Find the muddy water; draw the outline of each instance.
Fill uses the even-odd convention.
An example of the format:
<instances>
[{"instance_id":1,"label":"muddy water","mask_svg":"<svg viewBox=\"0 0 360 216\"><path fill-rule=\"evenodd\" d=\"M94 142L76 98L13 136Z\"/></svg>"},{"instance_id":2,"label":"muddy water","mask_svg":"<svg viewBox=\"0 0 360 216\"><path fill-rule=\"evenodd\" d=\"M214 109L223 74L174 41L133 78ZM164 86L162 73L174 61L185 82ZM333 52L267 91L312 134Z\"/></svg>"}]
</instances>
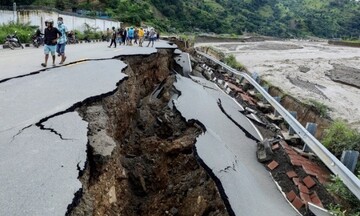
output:
<instances>
[{"instance_id":1,"label":"muddy water","mask_svg":"<svg viewBox=\"0 0 360 216\"><path fill-rule=\"evenodd\" d=\"M359 110L360 104L360 89L347 84L335 82L328 75L334 76L335 69L335 76L343 76L344 71L340 70L336 71L336 65L340 65L352 68L354 72L360 69L360 48L355 48L330 45L324 42L286 41L284 42L266 41L264 42L234 43L210 44L223 51L230 54L234 54L239 62L243 63L251 72L256 72L273 85L279 87L287 93L303 101L307 101L310 99L316 100L326 105L333 110L329 114L333 119L340 118L346 121L355 128L360 129L360 114ZM349 74L355 80L360 78L360 73ZM290 82L291 79L296 79L300 82ZM314 88L319 89L314 92Z\"/></svg>"}]
</instances>

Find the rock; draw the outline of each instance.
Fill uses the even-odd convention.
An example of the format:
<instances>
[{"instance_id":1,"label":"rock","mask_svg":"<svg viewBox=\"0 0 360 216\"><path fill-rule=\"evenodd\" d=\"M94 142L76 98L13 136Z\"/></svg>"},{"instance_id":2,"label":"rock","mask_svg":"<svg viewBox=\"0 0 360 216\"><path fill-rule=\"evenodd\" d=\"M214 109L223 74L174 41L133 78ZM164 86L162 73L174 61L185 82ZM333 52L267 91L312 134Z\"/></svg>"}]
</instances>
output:
<instances>
[{"instance_id":1,"label":"rock","mask_svg":"<svg viewBox=\"0 0 360 216\"><path fill-rule=\"evenodd\" d=\"M300 66L299 69L300 72L305 73L309 72L310 70L310 68L304 66Z\"/></svg>"},{"instance_id":2,"label":"rock","mask_svg":"<svg viewBox=\"0 0 360 216\"><path fill-rule=\"evenodd\" d=\"M165 152L170 153L179 153L184 150L192 147L194 143L194 140L190 138L186 137L183 137L176 140L174 140L171 146L167 146L167 149L166 147Z\"/></svg>"},{"instance_id":3,"label":"rock","mask_svg":"<svg viewBox=\"0 0 360 216\"><path fill-rule=\"evenodd\" d=\"M178 213L178 209L174 207L172 209L171 207L170 213L173 215L177 215Z\"/></svg>"},{"instance_id":4,"label":"rock","mask_svg":"<svg viewBox=\"0 0 360 216\"><path fill-rule=\"evenodd\" d=\"M117 202L116 193L116 191L115 186L112 186L109 191L108 193L109 199L109 203L111 204Z\"/></svg>"},{"instance_id":5,"label":"rock","mask_svg":"<svg viewBox=\"0 0 360 216\"><path fill-rule=\"evenodd\" d=\"M267 139L266 139L262 142L258 142L257 149L257 153L256 151L258 161L262 163L265 162L272 160L273 153L271 148L271 144L269 140Z\"/></svg>"}]
</instances>

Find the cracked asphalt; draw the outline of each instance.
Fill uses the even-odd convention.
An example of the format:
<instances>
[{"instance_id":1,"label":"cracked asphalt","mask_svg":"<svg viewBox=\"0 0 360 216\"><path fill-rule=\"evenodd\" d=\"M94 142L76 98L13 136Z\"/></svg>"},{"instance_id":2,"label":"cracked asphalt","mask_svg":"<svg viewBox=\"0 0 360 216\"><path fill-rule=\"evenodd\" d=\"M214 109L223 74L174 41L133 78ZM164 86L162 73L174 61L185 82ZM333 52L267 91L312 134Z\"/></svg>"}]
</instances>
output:
<instances>
[{"instance_id":1,"label":"cracked asphalt","mask_svg":"<svg viewBox=\"0 0 360 216\"><path fill-rule=\"evenodd\" d=\"M235 215L248 215L265 216L269 215L286 216L294 216L299 214L288 204L277 188L271 177L269 172L257 161L255 152L257 147L256 141L263 139L260 133L250 121L238 111L244 109L231 98L220 90L215 84L199 78L191 79L185 77L177 76L177 80L174 87L181 92L181 96L173 103L186 119L196 119L203 123L206 129L205 133L198 137L196 144L197 153L201 159L212 172L221 182L224 191ZM220 98L221 103L218 102Z\"/></svg>"},{"instance_id":2,"label":"cracked asphalt","mask_svg":"<svg viewBox=\"0 0 360 216\"><path fill-rule=\"evenodd\" d=\"M22 50L0 50L0 63L1 67L0 78L0 155L0 215L64 215L76 192L83 186L78 179L79 172L78 167L83 168L86 160L87 130L88 124L73 110L82 102L114 91L118 82L127 76L120 72L127 66L123 62L111 58L122 55L148 55L156 52L156 48L122 47L107 49L107 43L95 43L89 44L69 45L67 49L68 53L67 63L73 63L64 66L44 69L39 65L43 60L43 49L29 48ZM158 42L156 47L167 48L173 47L164 42Z\"/></svg>"},{"instance_id":3,"label":"cracked asphalt","mask_svg":"<svg viewBox=\"0 0 360 216\"><path fill-rule=\"evenodd\" d=\"M78 167L82 169L86 160L87 129L88 125L74 110L82 102L114 91L118 82L127 76L120 71L127 66L122 61L111 58L122 55L147 55L156 52L156 48L120 47L116 49L107 47L107 43L71 45L67 47L68 53L67 63L76 62L76 63L44 70L40 65L43 58L42 49L28 48L21 50L0 50L0 92L1 96L0 105L0 215L64 215L76 192L83 186L78 179L79 172ZM188 78L179 77L175 87L183 94L173 103L186 119L197 119L205 125L207 132L198 138L196 146L199 157L220 181L231 206L236 215L282 215L286 216L297 215L277 189L269 174L255 158L256 141L263 138L249 120L238 112L242 107L216 87L213 83L200 79L196 80L210 88L204 88ZM157 48L175 48L163 42L158 42ZM218 103L217 98L221 99L222 112ZM234 122L242 125L246 130L239 128ZM231 121L223 112L232 117Z\"/></svg>"}]
</instances>

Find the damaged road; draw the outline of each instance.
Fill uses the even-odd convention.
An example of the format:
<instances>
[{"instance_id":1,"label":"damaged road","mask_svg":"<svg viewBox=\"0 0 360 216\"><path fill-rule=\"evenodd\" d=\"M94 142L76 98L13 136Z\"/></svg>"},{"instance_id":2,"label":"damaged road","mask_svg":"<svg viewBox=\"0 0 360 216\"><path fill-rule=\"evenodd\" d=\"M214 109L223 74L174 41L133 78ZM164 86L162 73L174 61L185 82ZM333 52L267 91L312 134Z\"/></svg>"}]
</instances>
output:
<instances>
[{"instance_id":1,"label":"damaged road","mask_svg":"<svg viewBox=\"0 0 360 216\"><path fill-rule=\"evenodd\" d=\"M0 169L5 175L0 175L0 215L165 215L297 215L278 190L270 175L256 159L256 143L264 138L250 120L243 114L244 108L212 82L198 77L187 78L173 72L174 57L180 53L174 46L161 42L156 49L141 49L130 47L122 47L122 53L105 49L96 54L97 60L77 60L67 65L36 72L4 74L0 82L0 92L3 99L0 103L0 150L1 154ZM10 70L17 71L15 66Z\"/></svg>"},{"instance_id":2,"label":"damaged road","mask_svg":"<svg viewBox=\"0 0 360 216\"><path fill-rule=\"evenodd\" d=\"M87 125L74 110L79 105L78 103L97 96L111 92L115 89L118 81L127 77L120 71L127 66L119 60L106 60L102 61L92 61L61 68L56 68L46 72L22 78L10 80L1 84L2 99L0 103L1 114L0 119L0 146L1 158L0 169L5 175L0 175L0 195L1 215L15 214L20 215L56 215L60 212L64 213L64 209L72 202L74 192L81 188L81 184L77 178L78 174L77 166L83 169L86 159ZM102 71L92 70L92 68L101 66Z\"/></svg>"},{"instance_id":3,"label":"damaged road","mask_svg":"<svg viewBox=\"0 0 360 216\"><path fill-rule=\"evenodd\" d=\"M169 73L175 48L170 45L161 44L157 49L137 51L131 50L120 56L121 60L115 59L87 60L55 68L13 76L4 75L0 85L0 91L3 97L0 103L0 149L1 153L0 168L2 172L0 179L0 215L140 215L229 215L213 180L200 165L192 152L196 137L203 130L195 122L187 123L176 110L169 108L174 77ZM167 86L154 96L153 92L161 82Z\"/></svg>"},{"instance_id":4,"label":"damaged road","mask_svg":"<svg viewBox=\"0 0 360 216\"><path fill-rule=\"evenodd\" d=\"M227 198L233 212L237 215L281 215L288 216L297 214L286 202L284 198L279 192L270 175L256 159L256 142L263 139L260 133L251 122L251 121L239 112L244 109L219 89L215 90L217 88L216 84L202 80L202 83L206 83L206 87L200 84L196 84L193 80L185 77L177 76L177 82L174 84L177 90L181 92L181 96L174 103L177 108L187 120L195 118L204 124L206 132L198 137L196 145L197 154L206 166L218 180L219 184Z\"/></svg>"}]
</instances>

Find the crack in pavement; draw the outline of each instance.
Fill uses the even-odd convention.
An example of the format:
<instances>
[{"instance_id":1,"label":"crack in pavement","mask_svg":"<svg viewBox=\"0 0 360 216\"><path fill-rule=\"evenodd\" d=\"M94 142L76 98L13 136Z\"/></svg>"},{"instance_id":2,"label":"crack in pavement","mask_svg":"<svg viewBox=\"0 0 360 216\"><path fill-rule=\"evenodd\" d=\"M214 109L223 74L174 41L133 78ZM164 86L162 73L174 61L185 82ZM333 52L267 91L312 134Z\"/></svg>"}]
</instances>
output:
<instances>
[{"instance_id":1,"label":"crack in pavement","mask_svg":"<svg viewBox=\"0 0 360 216\"><path fill-rule=\"evenodd\" d=\"M50 132L55 134L55 135L59 136L61 140L68 141L68 140L72 140L74 139L64 138L63 138L62 134L56 131L56 130L52 128L44 127L46 126L41 123L43 122L39 122L35 124L36 126L40 128L40 130L50 131Z\"/></svg>"},{"instance_id":2,"label":"crack in pavement","mask_svg":"<svg viewBox=\"0 0 360 216\"><path fill-rule=\"evenodd\" d=\"M247 131L246 131L244 127L243 127L230 116L225 110L222 105L221 100L222 99L218 98L218 102L217 103L219 107L223 114L225 114L226 117L230 120L241 130L245 133L246 137L247 137L257 142L259 142L260 141Z\"/></svg>"},{"instance_id":3,"label":"crack in pavement","mask_svg":"<svg viewBox=\"0 0 360 216\"><path fill-rule=\"evenodd\" d=\"M47 117L41 119L39 122L38 122L34 124L42 130L47 130L55 134L61 138L63 140L73 140L71 139L63 138L63 136L55 130L52 128L48 128L43 125L43 123L47 122L48 120L53 118L70 112L74 112L79 107L87 105L95 101L97 101L105 97L109 96L113 94L117 91L119 85L123 82L129 78L127 77L125 77L117 83L116 84L116 88L113 90L109 92L87 98L84 100L76 103L71 106L67 109L53 114ZM124 70L128 67L126 67L122 70ZM30 125L31 126L26 126L28 127L32 126Z\"/></svg>"},{"instance_id":4,"label":"crack in pavement","mask_svg":"<svg viewBox=\"0 0 360 216\"><path fill-rule=\"evenodd\" d=\"M24 131L32 126L32 125L32 124L25 127L18 131L18 133L13 136L12 137L11 141L9 142L12 143L14 141L17 136L18 136Z\"/></svg>"},{"instance_id":5,"label":"crack in pavement","mask_svg":"<svg viewBox=\"0 0 360 216\"><path fill-rule=\"evenodd\" d=\"M41 69L30 73L16 76L7 78L0 80L0 84L14 79L18 79L21 78L35 75L39 74L43 72L47 72L57 68L64 67L80 63L84 62L97 61L108 60L112 60L115 58L101 58L97 59L85 59L79 60L72 62L70 62L66 64L59 66L52 67L46 68Z\"/></svg>"}]
</instances>

